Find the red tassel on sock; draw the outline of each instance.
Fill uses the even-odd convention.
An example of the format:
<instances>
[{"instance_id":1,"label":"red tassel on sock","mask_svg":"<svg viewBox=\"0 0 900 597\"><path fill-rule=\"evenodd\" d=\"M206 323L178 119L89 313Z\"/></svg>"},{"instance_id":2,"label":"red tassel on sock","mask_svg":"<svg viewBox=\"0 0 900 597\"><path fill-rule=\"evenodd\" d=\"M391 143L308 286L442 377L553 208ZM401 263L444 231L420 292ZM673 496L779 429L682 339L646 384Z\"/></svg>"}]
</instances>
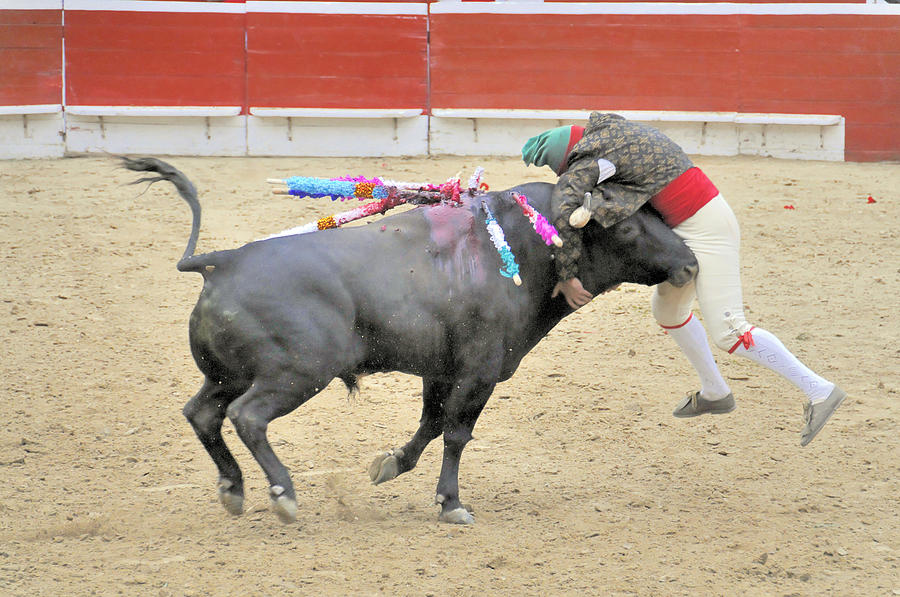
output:
<instances>
[{"instance_id":1,"label":"red tassel on sock","mask_svg":"<svg viewBox=\"0 0 900 597\"><path fill-rule=\"evenodd\" d=\"M739 347L737 346L743 345L744 349L748 350L755 345L752 335L752 330L755 329L755 326L740 336L738 340L732 347L728 352L732 353Z\"/></svg>"}]
</instances>

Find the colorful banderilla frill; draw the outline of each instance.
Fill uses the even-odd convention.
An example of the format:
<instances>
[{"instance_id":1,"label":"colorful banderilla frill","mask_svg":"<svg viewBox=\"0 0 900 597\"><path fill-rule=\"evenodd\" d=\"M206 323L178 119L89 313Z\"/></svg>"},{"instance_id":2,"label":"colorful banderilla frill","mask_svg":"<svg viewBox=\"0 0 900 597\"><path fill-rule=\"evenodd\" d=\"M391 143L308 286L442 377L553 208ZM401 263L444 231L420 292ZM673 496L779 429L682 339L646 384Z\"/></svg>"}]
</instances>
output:
<instances>
[{"instance_id":1,"label":"colorful banderilla frill","mask_svg":"<svg viewBox=\"0 0 900 597\"><path fill-rule=\"evenodd\" d=\"M563 243L555 228L543 215L538 212L527 202L527 198L523 195L512 191L511 195L520 207L524 215L528 218L536 232L548 246L552 244L560 248Z\"/></svg>"},{"instance_id":2,"label":"colorful banderilla frill","mask_svg":"<svg viewBox=\"0 0 900 597\"><path fill-rule=\"evenodd\" d=\"M386 199L390 193L390 189L384 185L380 179L364 180L344 180L294 176L280 181L287 185L287 194L315 198L330 197L334 200L355 198L362 199Z\"/></svg>"},{"instance_id":3,"label":"colorful banderilla frill","mask_svg":"<svg viewBox=\"0 0 900 597\"><path fill-rule=\"evenodd\" d=\"M505 236L503 231L486 202L482 199L482 206L486 215L486 226L492 241L497 250L504 265L500 270L500 274L506 277L511 278L516 285L521 285L522 281L519 275L519 267L512 252L510 247L506 241Z\"/></svg>"},{"instance_id":4,"label":"colorful banderilla frill","mask_svg":"<svg viewBox=\"0 0 900 597\"><path fill-rule=\"evenodd\" d=\"M342 226L347 223L377 214L381 214L403 203L428 204L442 203L460 206L462 193L474 198L478 192L487 190L488 186L480 180L485 169L478 167L469 179L467 188L463 189L458 175L441 184L390 181L379 178L352 177L322 178L294 176L284 179L266 179L271 184L286 185L281 188L274 189L273 193L315 198L329 197L333 200L364 199L378 200L360 207L325 217L313 222L277 233L266 238L295 235ZM517 263L503 231L486 202L482 199L481 203L486 215L486 227L503 263L500 273L518 285L522 283ZM563 246L557 231L544 216L529 205L526 196L512 191L511 196L531 223L535 231L547 245Z\"/></svg>"},{"instance_id":5,"label":"colorful banderilla frill","mask_svg":"<svg viewBox=\"0 0 900 597\"><path fill-rule=\"evenodd\" d=\"M321 178L294 176L284 179L268 179L269 184L283 184L287 187L273 189L273 193L315 198L329 197L333 200L362 199L386 199L392 196L400 196L410 203L431 203L441 201L459 202L462 190L458 177L441 184L389 181L376 178L368 179L360 177ZM470 193L476 189L470 189Z\"/></svg>"},{"instance_id":6,"label":"colorful banderilla frill","mask_svg":"<svg viewBox=\"0 0 900 597\"><path fill-rule=\"evenodd\" d=\"M457 205L461 203L461 195L464 191L457 176L442 184L414 182L402 182L373 178L343 176L329 179L323 178L295 176L283 179L268 178L267 183L286 186L273 189L274 194L317 198L329 197L333 200L345 200L355 198L361 200L372 198L380 200L359 208L328 216L307 224L277 233L266 238L292 235L338 227L346 223L380 213L402 204L432 204L442 202ZM474 196L479 189L486 189L487 185L480 182L484 169L479 167L469 180L470 187L465 190L469 196Z\"/></svg>"},{"instance_id":7,"label":"colorful banderilla frill","mask_svg":"<svg viewBox=\"0 0 900 597\"><path fill-rule=\"evenodd\" d=\"M347 223L378 214L382 214L396 206L404 203L403 199L393 196L389 196L384 199L342 212L321 218L316 221L271 235L264 239L303 234L316 231L339 227Z\"/></svg>"}]
</instances>

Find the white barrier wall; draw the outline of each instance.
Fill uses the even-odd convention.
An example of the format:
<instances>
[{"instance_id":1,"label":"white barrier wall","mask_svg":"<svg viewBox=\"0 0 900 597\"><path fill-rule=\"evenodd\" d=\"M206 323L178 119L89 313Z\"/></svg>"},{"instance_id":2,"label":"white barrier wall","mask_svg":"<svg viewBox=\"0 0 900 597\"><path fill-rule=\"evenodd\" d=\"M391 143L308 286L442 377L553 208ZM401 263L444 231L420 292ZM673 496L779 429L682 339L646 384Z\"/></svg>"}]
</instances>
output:
<instances>
[{"instance_id":1,"label":"white barrier wall","mask_svg":"<svg viewBox=\"0 0 900 597\"><path fill-rule=\"evenodd\" d=\"M610 109L622 116L657 127L679 144L687 153L701 155L753 155L792 159L839 161L844 160L844 119L837 115L804 115L637 111ZM430 128L430 151L434 154L465 155L469 154L518 155L523 140L552 127L573 124L584 124L591 112L553 111L451 110L434 109Z\"/></svg>"},{"instance_id":2,"label":"white barrier wall","mask_svg":"<svg viewBox=\"0 0 900 597\"><path fill-rule=\"evenodd\" d=\"M49 105L45 106L0 106L0 159L21 158L49 158L64 156L66 149L64 134L65 127L61 105Z\"/></svg>"}]
</instances>

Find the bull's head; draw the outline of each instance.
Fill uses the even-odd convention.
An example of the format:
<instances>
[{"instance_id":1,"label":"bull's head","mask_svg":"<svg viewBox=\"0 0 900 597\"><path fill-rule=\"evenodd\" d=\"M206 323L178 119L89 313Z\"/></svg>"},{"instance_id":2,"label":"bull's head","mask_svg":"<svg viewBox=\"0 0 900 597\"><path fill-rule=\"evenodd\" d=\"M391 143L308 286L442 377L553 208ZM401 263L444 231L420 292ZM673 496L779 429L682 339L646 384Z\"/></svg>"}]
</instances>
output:
<instances>
[{"instance_id":1,"label":"bull's head","mask_svg":"<svg viewBox=\"0 0 900 597\"><path fill-rule=\"evenodd\" d=\"M604 291L622 282L652 285L667 281L676 286L683 286L693 280L699 269L695 255L650 206L645 206L633 215L606 229L593 220L583 228L584 251L579 268L579 276L586 289L595 293Z\"/></svg>"}]
</instances>

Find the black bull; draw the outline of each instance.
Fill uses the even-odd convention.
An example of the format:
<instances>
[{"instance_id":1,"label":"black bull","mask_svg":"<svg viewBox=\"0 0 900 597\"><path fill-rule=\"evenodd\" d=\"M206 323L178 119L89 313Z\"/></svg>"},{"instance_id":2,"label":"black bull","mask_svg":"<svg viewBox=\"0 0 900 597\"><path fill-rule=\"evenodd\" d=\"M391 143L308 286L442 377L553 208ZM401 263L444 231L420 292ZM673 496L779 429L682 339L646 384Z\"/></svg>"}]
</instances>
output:
<instances>
[{"instance_id":1,"label":"black bull","mask_svg":"<svg viewBox=\"0 0 900 597\"><path fill-rule=\"evenodd\" d=\"M193 185L178 170L153 158L123 159L127 169L157 173L136 182L169 180L194 212L192 231L178 270L202 273L204 286L190 319L190 343L194 359L206 378L201 389L184 407L184 413L219 470L219 499L229 512L239 514L244 506L242 470L223 440L220 429L226 415L267 476L274 512L285 522L296 520L296 496L289 472L275 455L266 436L269 422L294 410L339 377L353 391L361 374L398 371L423 378L423 406L419 429L404 446L378 456L368 470L374 483L382 483L412 469L429 442L443 433L444 453L436 493L443 522L470 523L474 520L459 501L458 476L460 456L495 385L512 377L522 358L571 310L561 296L550 298L556 279L552 254L507 192L494 192L464 201L462 206L423 206L382 219L378 224L273 238L230 250L194 255L199 230L200 208ZM592 221L582 230L586 249L578 268L585 287L595 295L623 282L651 285L667 280L681 286L695 276L698 264L686 245L647 208L606 230ZM487 232L481 197L493 211L520 266L522 287L499 274L501 260ZM549 214L550 183L531 183L516 187L540 213Z\"/></svg>"}]
</instances>

